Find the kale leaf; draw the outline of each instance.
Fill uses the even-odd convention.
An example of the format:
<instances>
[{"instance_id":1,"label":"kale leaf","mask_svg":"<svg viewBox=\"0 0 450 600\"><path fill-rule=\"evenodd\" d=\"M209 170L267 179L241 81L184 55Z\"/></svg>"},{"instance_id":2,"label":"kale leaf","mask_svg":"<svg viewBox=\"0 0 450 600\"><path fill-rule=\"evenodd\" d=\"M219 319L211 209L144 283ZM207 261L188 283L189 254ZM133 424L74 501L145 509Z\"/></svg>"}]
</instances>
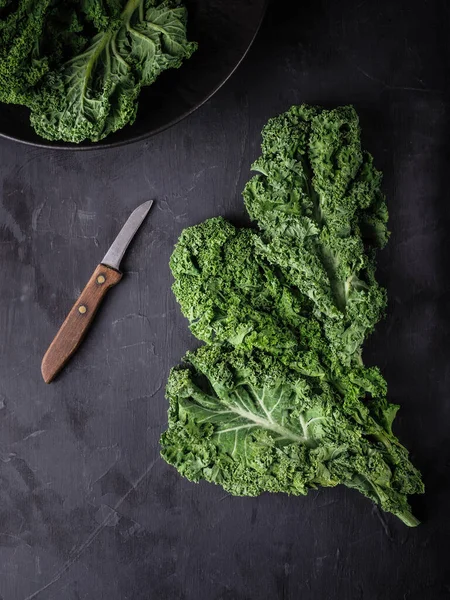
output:
<instances>
[{"instance_id":1,"label":"kale leaf","mask_svg":"<svg viewBox=\"0 0 450 600\"><path fill-rule=\"evenodd\" d=\"M319 486L330 487L342 484L358 490L411 527L418 524L407 503L407 494L422 492L421 476L408 460L407 452L390 432L379 426L369 415L358 421L347 415L335 390L327 382L295 375L270 355L254 351L249 354L235 349L230 350L221 345L211 344L187 355L187 360L193 367L172 370L167 387L167 394L170 401L169 428L161 438L163 458L178 469L182 475L193 481L205 480L219 484L231 494L254 496L266 491L299 495Z\"/></svg>"},{"instance_id":2,"label":"kale leaf","mask_svg":"<svg viewBox=\"0 0 450 600\"><path fill-rule=\"evenodd\" d=\"M246 185L244 199L250 215L258 224L262 233L259 249L270 262L278 267L288 282L313 301L316 310L322 314L326 335L332 349L344 364L358 361L362 343L383 314L386 302L385 294L374 278L374 248L383 246L387 240L387 210L380 187L381 175L374 167L372 157L361 149L360 132L357 114L352 107L340 107L330 112L302 106L296 107L269 122L263 132L262 156L252 167L260 173Z\"/></svg>"},{"instance_id":3,"label":"kale leaf","mask_svg":"<svg viewBox=\"0 0 450 600\"><path fill-rule=\"evenodd\" d=\"M0 101L25 105L31 109L31 123L38 134L47 139L79 143L85 140L98 141L135 120L138 104L138 97L143 86L151 85L164 70L179 67L195 50L198 45L186 39L187 11L179 0L90 0L61 2L63 0L19 0L18 7L14 10L9 0L0 0L0 10L5 11L0 26Z\"/></svg>"}]
</instances>

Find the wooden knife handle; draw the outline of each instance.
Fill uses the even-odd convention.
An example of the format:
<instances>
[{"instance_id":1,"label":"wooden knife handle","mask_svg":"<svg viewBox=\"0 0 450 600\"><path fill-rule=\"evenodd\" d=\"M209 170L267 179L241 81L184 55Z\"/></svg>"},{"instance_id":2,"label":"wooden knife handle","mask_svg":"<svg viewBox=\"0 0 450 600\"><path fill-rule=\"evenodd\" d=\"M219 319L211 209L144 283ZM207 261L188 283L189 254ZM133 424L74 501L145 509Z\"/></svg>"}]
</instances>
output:
<instances>
[{"instance_id":1,"label":"wooden knife handle","mask_svg":"<svg viewBox=\"0 0 450 600\"><path fill-rule=\"evenodd\" d=\"M85 335L108 289L117 284L123 278L121 273L100 263L96 269L50 345L42 360L41 371L45 382L49 384L77 349Z\"/></svg>"}]
</instances>

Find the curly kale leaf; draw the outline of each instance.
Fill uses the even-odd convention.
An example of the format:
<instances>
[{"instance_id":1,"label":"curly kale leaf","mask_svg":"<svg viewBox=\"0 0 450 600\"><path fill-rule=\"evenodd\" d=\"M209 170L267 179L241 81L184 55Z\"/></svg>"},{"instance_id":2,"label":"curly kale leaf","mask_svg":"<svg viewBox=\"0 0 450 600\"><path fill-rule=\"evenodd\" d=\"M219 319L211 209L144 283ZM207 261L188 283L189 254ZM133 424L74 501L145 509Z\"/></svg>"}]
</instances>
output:
<instances>
[{"instance_id":1,"label":"curly kale leaf","mask_svg":"<svg viewBox=\"0 0 450 600\"><path fill-rule=\"evenodd\" d=\"M55 72L50 73L32 105L31 122L38 134L48 139L80 142L86 139L97 141L134 121L138 107L137 100L142 87L152 84L163 70L179 67L184 59L190 57L196 47L196 43L188 42L186 36L187 13L177 0L167 0L155 6L147 0L128 0L119 18L111 18L109 27L98 33L84 51L71 59ZM96 23L103 23L96 12L91 19Z\"/></svg>"},{"instance_id":2,"label":"curly kale leaf","mask_svg":"<svg viewBox=\"0 0 450 600\"><path fill-rule=\"evenodd\" d=\"M257 234L249 229L238 229L219 217L187 229L183 232L171 258L170 265L175 279L173 290L185 315L191 323L191 330L198 338L207 342L224 341L250 349L256 347L280 356L297 351L299 344L306 348L320 338L320 325L308 318L308 299L304 302L279 280L270 263L256 254ZM298 337L299 330L308 335Z\"/></svg>"},{"instance_id":3,"label":"curly kale leaf","mask_svg":"<svg viewBox=\"0 0 450 600\"><path fill-rule=\"evenodd\" d=\"M246 185L244 199L250 215L258 224L262 232L258 249L283 275L290 284L312 300L323 318L328 340L340 361L347 364L359 360L362 343L383 314L386 302L385 292L374 279L374 257L373 248L383 246L387 239L387 211L383 195L380 189L381 175L374 167L372 157L361 149L359 119L352 107L343 107L329 111L302 106L292 108L286 113L269 121L263 131L262 155L252 166L259 173Z\"/></svg>"},{"instance_id":4,"label":"curly kale leaf","mask_svg":"<svg viewBox=\"0 0 450 600\"><path fill-rule=\"evenodd\" d=\"M187 12L179 0L17 0L0 0L0 102L22 104L31 109L31 123L38 134L47 139L80 142L87 139L95 142L134 121L138 105L138 97L142 87L150 85L166 69L179 67L184 59L189 58L196 48L196 44L186 40Z\"/></svg>"},{"instance_id":5,"label":"curly kale leaf","mask_svg":"<svg viewBox=\"0 0 450 600\"><path fill-rule=\"evenodd\" d=\"M272 357L256 351L250 354L213 344L188 355L187 359L191 366L172 370L167 387L167 394L170 402L169 427L162 437L162 456L192 482L202 479L221 484L230 494L254 496L266 491L299 495L319 486L330 487L340 484L355 488L409 525L417 525L407 501L407 494L420 493L423 487L419 474L409 461L406 451L391 434L376 425L370 417L360 422L349 418L342 409L333 389L329 385L294 375Z\"/></svg>"}]
</instances>

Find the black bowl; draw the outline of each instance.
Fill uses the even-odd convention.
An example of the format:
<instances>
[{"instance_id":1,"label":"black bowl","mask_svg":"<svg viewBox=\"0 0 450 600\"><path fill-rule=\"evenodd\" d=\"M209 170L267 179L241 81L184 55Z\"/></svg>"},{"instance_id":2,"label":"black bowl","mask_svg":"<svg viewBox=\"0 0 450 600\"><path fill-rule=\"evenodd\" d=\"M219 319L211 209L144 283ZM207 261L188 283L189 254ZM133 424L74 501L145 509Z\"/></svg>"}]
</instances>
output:
<instances>
[{"instance_id":1,"label":"black bowl","mask_svg":"<svg viewBox=\"0 0 450 600\"><path fill-rule=\"evenodd\" d=\"M199 42L199 48L190 59L183 64L181 68L164 72L153 85L143 89L140 96L138 115L134 124L126 127L99 142L75 144L60 142L49 142L37 136L29 123L28 110L22 107L0 104L0 136L39 147L65 149L93 149L113 147L144 139L169 127L190 114L210 98L232 74L247 53L257 33L266 9L267 0L186 0L189 16L189 39Z\"/></svg>"}]
</instances>

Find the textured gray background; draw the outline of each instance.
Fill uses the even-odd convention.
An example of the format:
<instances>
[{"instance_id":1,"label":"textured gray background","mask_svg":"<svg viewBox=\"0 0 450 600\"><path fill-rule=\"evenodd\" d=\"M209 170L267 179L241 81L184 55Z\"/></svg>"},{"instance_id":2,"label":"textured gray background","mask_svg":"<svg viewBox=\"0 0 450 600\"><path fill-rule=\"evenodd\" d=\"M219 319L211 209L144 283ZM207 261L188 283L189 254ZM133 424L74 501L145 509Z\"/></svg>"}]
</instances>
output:
<instances>
[{"instance_id":1,"label":"textured gray background","mask_svg":"<svg viewBox=\"0 0 450 600\"><path fill-rule=\"evenodd\" d=\"M450 530L449 372L449 191L449 6L447 1L278 0L270 9L261 32L245 63L212 101L182 123L150 140L125 148L84 154L37 150L0 139L0 597L4 600L269 600L413 600L450 598L447 553ZM246 222L240 194L258 150L260 128L269 117L302 100L331 106L352 101L360 113L366 145L384 172L393 233L388 248L381 254L379 276L390 292L389 314L367 346L366 361L380 365L390 385L390 399L403 405L395 429L424 474L428 494L412 503L423 524L411 531L391 517L381 517L368 500L347 489L321 490L303 498L269 495L254 499L232 499L219 486L189 484L159 458L158 438L166 423L165 382L169 368L195 343L170 291L169 255L182 228L219 213L239 223ZM81 349L54 385L46 386L40 378L40 359L63 318L130 211L149 197L158 201L124 263L125 279L112 291Z\"/></svg>"}]
</instances>

